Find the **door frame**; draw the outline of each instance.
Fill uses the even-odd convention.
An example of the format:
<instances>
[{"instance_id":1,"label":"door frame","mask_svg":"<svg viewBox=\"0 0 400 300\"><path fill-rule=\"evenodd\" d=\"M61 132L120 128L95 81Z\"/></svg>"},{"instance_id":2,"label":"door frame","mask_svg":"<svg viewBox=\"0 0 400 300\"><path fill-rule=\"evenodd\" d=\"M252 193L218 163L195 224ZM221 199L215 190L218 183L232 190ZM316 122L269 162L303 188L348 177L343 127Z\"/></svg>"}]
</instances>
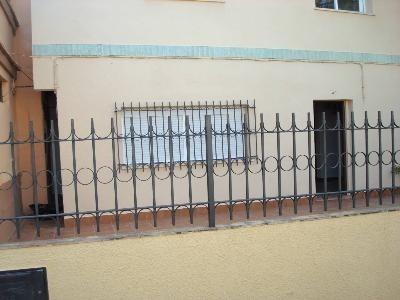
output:
<instances>
[{"instance_id":1,"label":"door frame","mask_svg":"<svg viewBox=\"0 0 400 300\"><path fill-rule=\"evenodd\" d=\"M348 165L347 166L348 158L348 141L347 143L348 138L347 136L349 133L347 129L349 117L349 113L351 110L351 101L343 99L338 99L336 100L314 100L313 103L314 128L315 130L315 116L316 118L315 108L318 103L331 103L340 104L341 108L341 128L344 129L341 135L341 152L342 158L341 156L342 170L342 184L341 182L342 187L341 192L347 191L349 183ZM314 170L314 176L315 190L317 193L322 191L317 191L317 170ZM314 131L314 155L316 155L316 148L317 150L316 144L317 140L316 137L316 132Z\"/></svg>"}]
</instances>

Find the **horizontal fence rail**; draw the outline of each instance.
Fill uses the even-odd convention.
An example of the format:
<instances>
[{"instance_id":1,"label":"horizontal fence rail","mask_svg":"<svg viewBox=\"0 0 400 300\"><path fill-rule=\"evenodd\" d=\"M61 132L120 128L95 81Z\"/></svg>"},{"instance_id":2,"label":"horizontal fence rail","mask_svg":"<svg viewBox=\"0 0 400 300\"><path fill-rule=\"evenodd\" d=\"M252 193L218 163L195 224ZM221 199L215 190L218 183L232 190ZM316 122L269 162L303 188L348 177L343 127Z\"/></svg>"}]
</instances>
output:
<instances>
[{"instance_id":1,"label":"horizontal fence rail","mask_svg":"<svg viewBox=\"0 0 400 300\"><path fill-rule=\"evenodd\" d=\"M178 212L186 209L189 221L193 225L196 209L207 209L209 227L217 226L216 209L225 205L230 221L235 218L235 207L242 204L247 220L251 217L252 206L256 204L261 206L263 217L267 216L268 205L273 202L279 215L283 215L288 200L294 214L298 213L300 202L305 200L308 212L312 213L316 201L320 201L325 212L333 200L338 210L344 208L344 199L349 199L352 209L358 206L357 197L362 196L366 207L370 206L373 195L381 206L388 194L391 203L395 203L398 189L396 174L399 163L398 125L392 111L385 123L379 111L373 123L366 112L361 122L356 122L354 112L344 117L340 114L313 116L309 113L298 120L295 114L282 121L279 113L272 119L256 114L254 105L246 103L220 103L207 106L198 104L135 107L123 105L115 110L115 117L110 120L109 126L101 125L102 132L108 126L108 132L100 134L92 118L89 133L84 136L79 136L76 121L71 120L70 125L59 129L67 136L62 138L53 122L43 138L35 133L33 124L29 123L29 136L22 140L17 139L12 122L7 140L0 141L0 150L12 157L10 163L0 173L4 183L1 187L0 195L10 194L12 213L0 216L0 227L6 223L13 223L18 239L24 222L33 222L36 234L40 236L43 221L53 220L59 236L66 221L73 220L76 232L80 234L83 217L94 218L96 231L101 232L101 219L106 215L111 215L118 231L123 215L131 214L135 229L140 228L140 215L146 213L151 214L153 226L158 228L158 217L161 211L169 211L171 225L176 225ZM38 162L38 154L45 151L46 163ZM0 206L7 202L3 195ZM49 203L46 210L42 210L44 203Z\"/></svg>"}]
</instances>

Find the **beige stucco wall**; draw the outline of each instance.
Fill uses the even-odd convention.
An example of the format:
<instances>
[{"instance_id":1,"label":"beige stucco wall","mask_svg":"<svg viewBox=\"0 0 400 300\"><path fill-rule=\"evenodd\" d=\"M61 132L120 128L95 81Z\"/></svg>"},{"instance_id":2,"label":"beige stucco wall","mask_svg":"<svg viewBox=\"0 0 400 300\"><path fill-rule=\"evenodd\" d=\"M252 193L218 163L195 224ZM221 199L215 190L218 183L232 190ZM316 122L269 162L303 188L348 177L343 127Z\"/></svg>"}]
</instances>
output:
<instances>
[{"instance_id":1,"label":"beige stucco wall","mask_svg":"<svg viewBox=\"0 0 400 300\"><path fill-rule=\"evenodd\" d=\"M299 127L306 127L306 114L313 111L313 100L350 100L356 117L357 124L362 124L365 110L369 111L371 124L377 124L377 110L382 110L385 124L389 124L390 110L394 110L397 121L400 114L398 99L400 92L400 67L394 66L364 65L362 75L360 65L352 64L221 60L183 59L152 59L146 60L123 58L60 58L56 60L57 72L57 90L60 132L63 138L70 135L70 119L74 118L78 136L84 137L90 133L90 117L94 118L97 134L108 134L110 127L110 119L115 116L113 110L115 101L122 105L121 99L131 100L135 106L142 100L155 101L159 103L164 100L185 99L202 102L206 99L256 99L257 113L263 113L267 128L273 129L276 111L281 114L282 127L289 128L291 120L291 113L295 111ZM117 174L122 181L118 183L120 207L132 207L132 182L124 183L131 175L125 171ZM90 141L77 144L77 168L92 168ZM63 170L64 182L64 200L66 211L74 211L74 190L71 173ZM97 167L104 166L112 167L111 142L97 142ZM106 209L114 207L114 193L112 181L106 185L99 185L100 208ZM79 185L79 196L81 209L94 209L93 183L87 186ZM169 180L157 180L157 204L169 204ZM151 203L152 197L150 180L145 184L139 182L139 205L145 206ZM223 179L216 178L216 199L223 200L227 199L228 187L228 179L226 175ZM61 146L61 153L63 168L72 170L72 153L70 144L66 143ZM177 186L175 190L178 202L188 202L187 180L176 180ZM261 197L261 173L250 177L251 186L250 190L251 196ZM298 172L298 193L308 193L308 170ZM234 176L234 198L244 198L244 176ZM194 180L194 198L205 201L206 197L205 181ZM267 174L268 195L277 195L277 173ZM283 172L283 194L293 193L292 172ZM266 155L276 155L276 137L270 134L266 140ZM297 143L298 154L307 154L307 136L298 134ZM291 134L286 134L282 139L282 155L292 153ZM365 168L357 167L357 188L365 188ZM378 187L378 166L370 168L370 187ZM383 186L391 186L391 166L383 166ZM356 135L356 151L364 151L364 133L359 131ZM391 149L390 131L384 131L383 150ZM377 134L373 131L370 135L370 151L377 150ZM83 171L78 174L83 183L90 181L90 172ZM111 172L103 169L99 174L102 181L109 181ZM148 170L143 173L139 170L139 176L144 179L149 176ZM395 148L399 150L399 139L395 139ZM362 76L364 80L364 98L362 90ZM166 173L159 172L160 177L164 178ZM259 164L251 169L259 170ZM348 146L349 153L352 147ZM351 183L349 175L349 187Z\"/></svg>"},{"instance_id":2,"label":"beige stucco wall","mask_svg":"<svg viewBox=\"0 0 400 300\"><path fill-rule=\"evenodd\" d=\"M391 212L316 221L246 227L235 229L142 238L128 238L121 240L0 250L0 266L1 270L37 267L47 267L50 299L90 299L95 295L96 299L322 299L398 299L400 292L398 281L400 274L400 212Z\"/></svg>"},{"instance_id":3,"label":"beige stucco wall","mask_svg":"<svg viewBox=\"0 0 400 300\"><path fill-rule=\"evenodd\" d=\"M337 13L315 10L315 0L266 1L252 0L228 0L222 3L190 1L152 0L120 0L117 5L106 0L92 0L73 2L62 0L32 0L33 44L97 44L180 45L227 46L345 51L397 54L400 52L398 17L400 10L400 4L397 0L373 1L374 16L344 13Z\"/></svg>"},{"instance_id":4,"label":"beige stucco wall","mask_svg":"<svg viewBox=\"0 0 400 300\"><path fill-rule=\"evenodd\" d=\"M115 102L130 101L135 105L140 101L187 101L256 99L257 113L264 113L267 126L271 128L274 123L275 113L280 112L284 128L289 126L291 113L296 111L298 123L305 126L306 112L312 112L314 100L349 100L348 110L353 109L359 124L365 110L369 110L371 122L376 122L378 110L382 110L387 125L390 110L394 110L398 119L400 111L398 96L400 92L400 66L350 63L294 62L240 59L180 59L133 57L52 57L42 56L33 58L34 84L36 89L49 89L57 91L60 133L64 138L70 134L70 119L74 118L78 136L87 136L90 132L90 118L94 117L97 133L108 133ZM256 48L323 50L383 54L400 54L398 17L400 9L400 2L393 0L373 2L373 15L366 15L315 10L315 0L290 1L228 0L223 3L192 1L147 0L123 1L113 4L105 0L74 3L67 1L33 0L32 5L33 44L169 45L243 47ZM132 182L123 183L130 175L121 171L118 186L120 207L132 207ZM75 211L74 190L71 173L64 169L63 179L64 204L67 212ZM92 168L90 142L77 145L77 168ZM80 209L94 209L94 189L92 184L85 186L79 184ZM106 209L115 207L112 181L107 185L99 185L100 208ZM97 147L98 166L112 166L111 143L98 142ZM169 204L169 182L157 180L157 204ZM61 146L62 168L72 170L72 146L66 143ZM140 186L139 205L149 205L152 199L150 181ZM175 190L178 202L188 202L187 180L182 180ZM234 198L244 198L244 178L237 175L234 179ZM217 180L217 199L227 199L227 178ZM308 185L306 172L298 172L298 193L307 192ZM251 178L251 196L261 196L260 176ZM205 181L195 183L195 198L205 201ZM267 177L269 195L276 195L277 177L275 173ZM286 173L283 194L292 194L292 174ZM357 188L365 187L364 168L357 168ZM282 155L291 153L292 147L290 137L282 140ZM383 168L383 186L391 185L390 166ZM378 180L376 168L371 168L370 187L377 187ZM298 139L298 153L305 154L307 145L304 137ZM363 136L356 133L357 151L364 151ZM91 181L91 173L84 170L79 173L82 183ZM377 135L370 135L370 151L377 150ZM390 137L385 135L383 149L390 149ZM275 137L268 141L268 149L275 149ZM109 180L110 172L103 169L100 175ZM149 172L145 170L140 176L146 178ZM399 148L400 139L396 139L395 149ZM273 150L267 155L277 155Z\"/></svg>"}]
</instances>

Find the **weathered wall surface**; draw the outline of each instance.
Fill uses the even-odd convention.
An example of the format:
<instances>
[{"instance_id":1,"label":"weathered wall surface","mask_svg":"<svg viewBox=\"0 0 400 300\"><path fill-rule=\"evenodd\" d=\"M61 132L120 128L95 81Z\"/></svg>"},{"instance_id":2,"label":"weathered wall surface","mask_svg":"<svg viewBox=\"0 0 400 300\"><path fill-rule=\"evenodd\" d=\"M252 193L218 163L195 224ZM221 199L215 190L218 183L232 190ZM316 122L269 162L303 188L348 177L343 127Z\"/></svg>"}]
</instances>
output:
<instances>
[{"instance_id":1,"label":"weathered wall surface","mask_svg":"<svg viewBox=\"0 0 400 300\"><path fill-rule=\"evenodd\" d=\"M398 281L400 274L400 212L392 212L305 222L297 222L267 226L244 227L236 229L139 238L128 238L120 240L4 250L0 250L0 269L4 270L47 266L50 295L51 299L88 299L96 295L97 299L307 299L398 299L400 292Z\"/></svg>"}]
</instances>

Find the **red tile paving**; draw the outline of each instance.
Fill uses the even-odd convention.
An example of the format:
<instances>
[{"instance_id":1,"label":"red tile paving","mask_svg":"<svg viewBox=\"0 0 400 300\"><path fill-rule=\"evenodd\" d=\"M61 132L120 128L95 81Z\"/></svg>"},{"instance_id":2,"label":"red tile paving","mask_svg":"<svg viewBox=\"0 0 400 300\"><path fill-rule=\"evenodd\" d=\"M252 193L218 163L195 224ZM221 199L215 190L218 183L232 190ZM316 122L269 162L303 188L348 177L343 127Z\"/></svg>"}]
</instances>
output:
<instances>
[{"instance_id":1,"label":"red tile paving","mask_svg":"<svg viewBox=\"0 0 400 300\"><path fill-rule=\"evenodd\" d=\"M203 207L194 209L194 223L190 224L189 217L189 213L187 209L178 210L176 214L176 225L172 227L171 214L169 211L160 211L157 215L157 227L155 228L153 224L153 215L150 213L141 213L139 217L139 229L135 229L134 222L132 214L125 214L120 216L120 225L118 231L116 226L115 217L111 215L103 215L100 219L100 232L96 232L96 221L94 217L87 217L82 219L80 225L80 234L77 233L76 223L74 219L66 219L63 226L60 229L60 236L57 235L56 223L52 220L40 222L40 236L37 235L36 228L34 220L23 220L21 227L21 238L17 239L16 232L12 232L9 236L0 237L0 243L6 243L22 241L30 241L60 239L115 234L115 233L148 232L171 229L204 227L208 227L208 215L207 210ZM253 221L260 220L286 219L295 217L292 200L283 200L283 214L279 217L277 201L269 201L267 204L267 216L263 217L263 210L262 205L258 202L254 202L251 206L249 219L246 218L246 210L244 204L239 204L235 205L233 213L233 220L229 220L229 214L228 207L220 205L216 209L216 225L223 225L232 224L249 220ZM300 199L298 206L298 216L315 215L323 213L327 213L338 212L338 202L337 198L330 198L328 201L328 211L324 212L322 199L317 199L313 201L313 212L309 213L309 206L308 199ZM400 189L395 194L395 204L392 204L392 197L387 191L383 197L383 205L379 205L379 198L377 193L371 193L370 208L395 208L400 206ZM366 209L365 195L359 194L356 200L356 209ZM350 196L343 197L343 206L342 211L352 211L352 201Z\"/></svg>"}]
</instances>

